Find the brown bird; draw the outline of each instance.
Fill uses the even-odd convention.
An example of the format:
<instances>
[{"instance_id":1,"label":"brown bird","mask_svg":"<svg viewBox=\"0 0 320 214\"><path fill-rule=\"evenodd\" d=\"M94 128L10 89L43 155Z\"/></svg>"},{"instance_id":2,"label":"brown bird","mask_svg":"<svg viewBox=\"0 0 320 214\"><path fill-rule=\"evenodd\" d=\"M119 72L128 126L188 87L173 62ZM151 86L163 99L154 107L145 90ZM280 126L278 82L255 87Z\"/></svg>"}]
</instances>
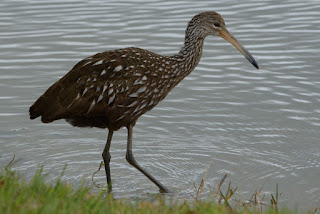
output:
<instances>
[{"instance_id":1,"label":"brown bird","mask_svg":"<svg viewBox=\"0 0 320 214\"><path fill-rule=\"evenodd\" d=\"M234 46L258 69L258 64L252 56L228 31L221 15L214 11L200 13L194 16L188 24L185 35L184 45L178 54L171 56L164 56L142 49L133 47L122 49L105 51L86 58L78 63L63 77L49 88L29 109L31 120L41 116L41 122L48 123L60 119L64 119L73 126L82 127L89 127L108 128L108 138L102 155L105 167L108 190L112 190L109 162L111 158L109 151L113 133L122 127L127 127L128 133L126 159L132 165L150 179L153 183L159 187L161 192L169 192L169 190L165 187L138 164L135 160L132 153L132 135L133 127L139 117L154 107L181 81L197 66L201 58L204 39L209 35L222 37Z\"/></svg>"}]
</instances>

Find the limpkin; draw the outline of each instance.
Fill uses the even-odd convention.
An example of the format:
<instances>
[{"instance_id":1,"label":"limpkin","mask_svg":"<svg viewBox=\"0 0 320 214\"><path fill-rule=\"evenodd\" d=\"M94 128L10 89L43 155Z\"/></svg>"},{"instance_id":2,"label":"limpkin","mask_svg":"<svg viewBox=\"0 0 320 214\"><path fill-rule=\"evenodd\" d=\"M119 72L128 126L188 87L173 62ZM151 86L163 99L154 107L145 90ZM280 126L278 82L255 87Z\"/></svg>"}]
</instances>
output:
<instances>
[{"instance_id":1,"label":"limpkin","mask_svg":"<svg viewBox=\"0 0 320 214\"><path fill-rule=\"evenodd\" d=\"M30 118L34 119L41 116L41 122L48 123L60 119L64 119L73 126L82 127L89 127L108 128L108 138L102 156L105 167L108 190L112 190L109 162L111 158L109 151L113 132L118 130L122 127L126 127L128 131L126 159L132 165L150 179L153 183L159 187L161 192L169 192L167 188L146 171L135 161L132 151L132 137L133 127L139 117L154 107L181 81L197 66L201 58L204 39L209 35L222 37L238 49L242 55L258 69L258 64L252 56L228 31L221 15L212 11L196 14L188 24L185 35L184 45L178 54L171 56L164 56L142 49L133 47L102 52L86 58L78 63L63 77L51 86L30 108Z\"/></svg>"}]
</instances>

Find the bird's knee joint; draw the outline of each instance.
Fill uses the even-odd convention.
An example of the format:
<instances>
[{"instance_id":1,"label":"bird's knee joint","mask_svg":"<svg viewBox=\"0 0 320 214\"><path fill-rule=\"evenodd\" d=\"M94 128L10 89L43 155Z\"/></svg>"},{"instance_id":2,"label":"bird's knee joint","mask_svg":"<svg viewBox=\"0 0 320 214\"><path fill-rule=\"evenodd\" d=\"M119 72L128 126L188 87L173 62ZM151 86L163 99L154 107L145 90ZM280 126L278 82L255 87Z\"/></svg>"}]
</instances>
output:
<instances>
[{"instance_id":1,"label":"bird's knee joint","mask_svg":"<svg viewBox=\"0 0 320 214\"><path fill-rule=\"evenodd\" d=\"M111 158L111 156L109 152L103 152L102 156L104 161L106 162L110 162Z\"/></svg>"},{"instance_id":2,"label":"bird's knee joint","mask_svg":"<svg viewBox=\"0 0 320 214\"><path fill-rule=\"evenodd\" d=\"M126 160L131 164L135 164L135 160L133 156L132 152L127 152L126 155Z\"/></svg>"}]
</instances>

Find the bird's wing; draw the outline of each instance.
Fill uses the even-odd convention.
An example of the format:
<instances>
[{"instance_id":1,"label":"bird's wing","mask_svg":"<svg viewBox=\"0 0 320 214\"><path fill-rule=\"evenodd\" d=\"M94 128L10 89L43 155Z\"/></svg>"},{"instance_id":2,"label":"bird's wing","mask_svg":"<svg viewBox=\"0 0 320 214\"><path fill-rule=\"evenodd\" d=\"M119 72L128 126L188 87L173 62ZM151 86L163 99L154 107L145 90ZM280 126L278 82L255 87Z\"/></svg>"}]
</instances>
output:
<instances>
[{"instance_id":1,"label":"bird's wing","mask_svg":"<svg viewBox=\"0 0 320 214\"><path fill-rule=\"evenodd\" d=\"M119 107L129 106L137 100L137 91L141 90L146 73L146 69L141 67L137 68L134 65L144 64L141 62L142 57L127 57L134 52L139 52L140 49L127 48L113 51L108 51L91 56L81 61L72 68L71 71L50 87L38 100L30 109L30 116L32 111L38 113L34 116L42 116L42 122L49 122L63 118L87 116L88 117L93 116L97 117L101 116L118 117L125 111L125 107L121 110ZM117 109L118 112L112 110Z\"/></svg>"}]
</instances>

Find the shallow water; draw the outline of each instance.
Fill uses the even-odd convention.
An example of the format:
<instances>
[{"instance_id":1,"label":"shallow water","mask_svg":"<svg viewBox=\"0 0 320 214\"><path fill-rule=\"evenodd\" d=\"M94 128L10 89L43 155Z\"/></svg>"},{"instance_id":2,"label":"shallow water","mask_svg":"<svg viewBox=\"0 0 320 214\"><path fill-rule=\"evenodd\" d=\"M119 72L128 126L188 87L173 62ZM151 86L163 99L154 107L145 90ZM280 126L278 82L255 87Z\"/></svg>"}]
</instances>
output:
<instances>
[{"instance_id":1,"label":"shallow water","mask_svg":"<svg viewBox=\"0 0 320 214\"><path fill-rule=\"evenodd\" d=\"M320 5L318 0L310 0L303 2L297 0L241 1L173 1L169 2L158 0L148 1L65 1L1 0L0 8L0 166L4 168L15 152L16 162L13 167L29 179L42 163L45 172L49 172L52 179L60 174L65 164L69 164L63 179L78 186L83 178L90 182L92 173L97 170L107 135L107 130L74 128L63 121L57 121L51 124L42 124L39 120L29 121L28 108L49 86L69 71L74 64L85 57L104 50L134 46L143 48L165 55L173 55L182 46L186 24L194 14L208 10L215 10L223 15L229 30L249 50L259 63L260 70L256 70L235 48L220 38L206 38L203 56L199 66L154 109L140 118L134 130L134 153L138 162L170 189L188 199L192 199L191 194L195 193L193 183L199 184L208 166L205 194L209 194L209 187L214 187L226 172L244 199L248 198L265 183L263 191L274 192L278 183L282 204L292 207L308 208L320 204L320 106L320 78L319 74L320 60ZM146 193L157 193L157 188L125 161L126 129L115 132L111 147L111 165L114 194L118 197L144 197ZM104 172L100 171L95 177L96 183L105 184Z\"/></svg>"}]
</instances>

